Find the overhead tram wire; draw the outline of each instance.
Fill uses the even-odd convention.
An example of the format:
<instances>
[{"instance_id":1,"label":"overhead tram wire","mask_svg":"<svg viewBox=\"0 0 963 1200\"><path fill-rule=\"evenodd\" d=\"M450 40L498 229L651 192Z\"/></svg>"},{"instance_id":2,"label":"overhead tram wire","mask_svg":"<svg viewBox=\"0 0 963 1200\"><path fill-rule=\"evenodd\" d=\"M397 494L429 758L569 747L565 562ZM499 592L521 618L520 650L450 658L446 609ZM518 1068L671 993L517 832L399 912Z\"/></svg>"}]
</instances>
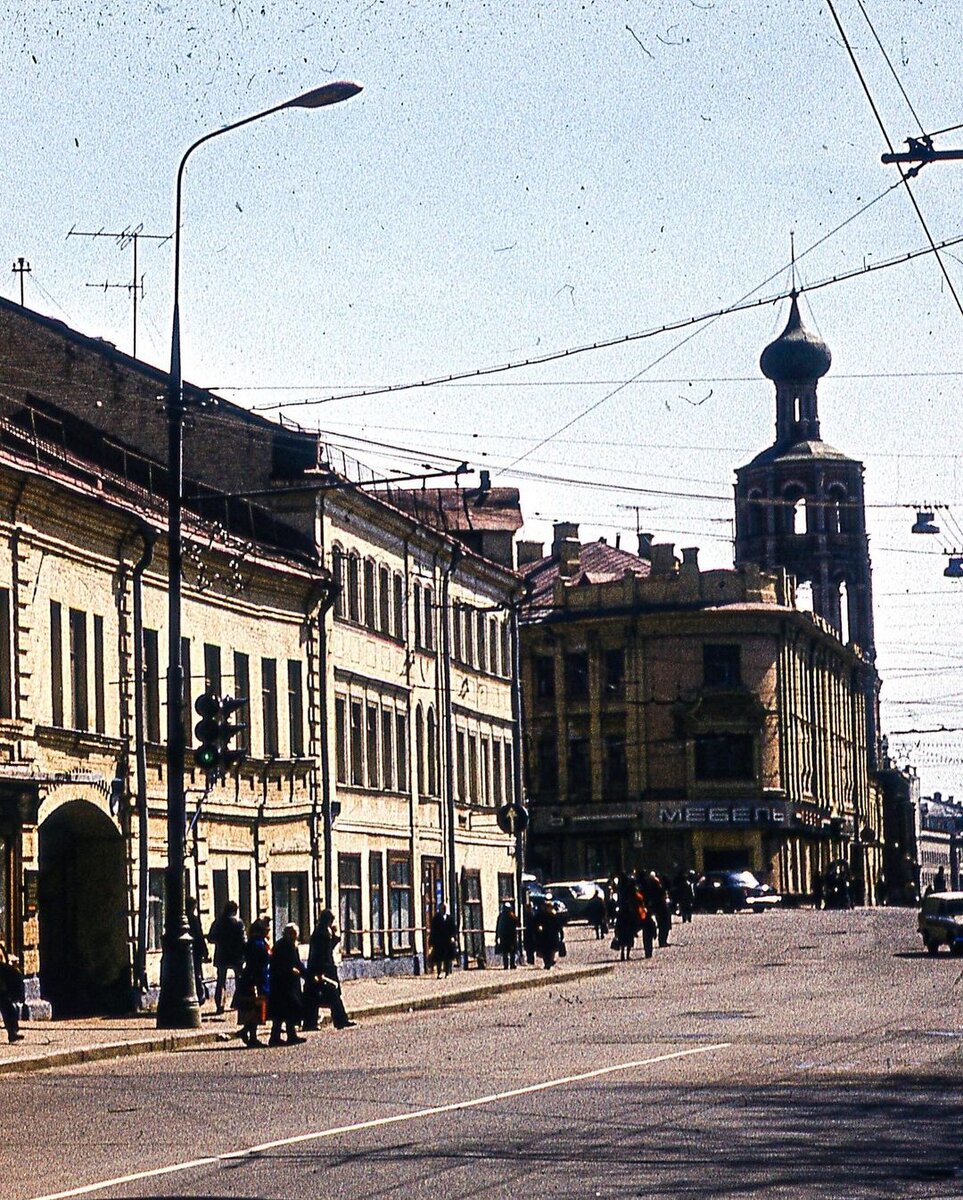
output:
<instances>
[{"instance_id":1,"label":"overhead tram wire","mask_svg":"<svg viewBox=\"0 0 963 1200\"><path fill-rule=\"evenodd\" d=\"M895 153L895 148L859 64L847 35L834 6L833 0L826 0L828 8L836 25L861 85L890 153ZM898 165L900 179L909 197L915 212L959 312L963 317L963 305L943 260L938 251L946 246L936 244L910 185L910 175Z\"/></svg>"},{"instance_id":2,"label":"overhead tram wire","mask_svg":"<svg viewBox=\"0 0 963 1200\"><path fill-rule=\"evenodd\" d=\"M593 351L611 348L683 329L728 315L777 303L790 297L790 292L781 292L752 301L738 301L734 304L693 317L685 318L633 334L626 334L512 362L451 373L416 381L358 389L308 400L275 402L251 407L253 412L266 412L394 393L484 377L557 361ZM808 286L806 291L810 292L876 271L907 262L935 251L931 245L918 250L841 273ZM898 180L797 256L797 262L898 187ZM749 296L783 273L785 266L776 271L745 295ZM963 242L963 236L957 236L939 244L939 250Z\"/></svg>"}]
</instances>

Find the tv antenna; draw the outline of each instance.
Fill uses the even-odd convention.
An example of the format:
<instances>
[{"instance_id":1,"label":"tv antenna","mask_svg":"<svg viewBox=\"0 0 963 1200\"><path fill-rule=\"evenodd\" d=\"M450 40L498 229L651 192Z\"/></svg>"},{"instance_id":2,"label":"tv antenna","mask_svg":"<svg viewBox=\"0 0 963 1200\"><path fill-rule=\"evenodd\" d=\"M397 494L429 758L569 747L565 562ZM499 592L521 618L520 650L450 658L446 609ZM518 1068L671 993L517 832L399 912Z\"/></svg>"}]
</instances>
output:
<instances>
[{"instance_id":1,"label":"tv antenna","mask_svg":"<svg viewBox=\"0 0 963 1200\"><path fill-rule=\"evenodd\" d=\"M143 297L143 275L138 276L138 244L141 239L162 243L170 240L172 235L156 235L144 233L142 223L134 227L129 227L119 232L107 231L102 228L97 231L79 231L74 225L66 236L79 236L95 238L104 237L113 239L122 250L132 245L133 259L131 283L117 283L106 281L102 284L98 283L87 283L86 287L93 287L106 291L115 288L124 288L131 294L133 315L132 356L137 358L138 304L138 300Z\"/></svg>"}]
</instances>

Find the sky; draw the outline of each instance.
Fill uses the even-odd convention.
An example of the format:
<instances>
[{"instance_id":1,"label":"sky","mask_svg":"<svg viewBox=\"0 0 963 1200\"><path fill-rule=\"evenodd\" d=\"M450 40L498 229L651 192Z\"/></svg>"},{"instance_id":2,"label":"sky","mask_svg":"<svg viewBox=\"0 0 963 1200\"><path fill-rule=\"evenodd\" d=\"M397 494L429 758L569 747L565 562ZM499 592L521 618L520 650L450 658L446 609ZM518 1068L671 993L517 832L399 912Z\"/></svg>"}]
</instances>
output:
<instances>
[{"instance_id":1,"label":"sky","mask_svg":"<svg viewBox=\"0 0 963 1200\"><path fill-rule=\"evenodd\" d=\"M957 400L963 373L963 244L934 255L864 272L928 246L928 235L893 167L879 163L887 144L963 124L963 9L934 0L833 0L866 90L826 3L818 0L525 0L191 0L13 0L0 14L6 61L0 85L4 151L0 211L8 262L27 259L26 305L131 352L131 241L81 232L171 234L177 164L195 138L337 78L362 82L359 97L319 111L290 109L203 145L186 166L182 231L182 342L185 376L245 406L316 430L376 471L452 470L462 460L521 490L526 538L549 542L553 521L578 521L583 539L602 536L633 549L639 527L678 547L699 546L702 566L732 565L733 471L774 439L774 387L759 374L758 353L784 326L789 302L775 301L667 333L466 380L389 392L379 389L477 371L622 338L790 290L792 243L804 320L831 346L834 366L818 387L823 439L865 463L883 719L895 761L916 766L924 793L963 794L963 687L950 678L963 658L963 581L944 577L950 551L963 552L963 494ZM169 360L173 244L140 239L138 356L163 368ZM910 185L934 242L963 236L963 161L929 164ZM941 535L912 535L916 507L934 509ZM937 147L963 146L963 129L937 136ZM20 275L9 270L5 295L19 300Z\"/></svg>"}]
</instances>

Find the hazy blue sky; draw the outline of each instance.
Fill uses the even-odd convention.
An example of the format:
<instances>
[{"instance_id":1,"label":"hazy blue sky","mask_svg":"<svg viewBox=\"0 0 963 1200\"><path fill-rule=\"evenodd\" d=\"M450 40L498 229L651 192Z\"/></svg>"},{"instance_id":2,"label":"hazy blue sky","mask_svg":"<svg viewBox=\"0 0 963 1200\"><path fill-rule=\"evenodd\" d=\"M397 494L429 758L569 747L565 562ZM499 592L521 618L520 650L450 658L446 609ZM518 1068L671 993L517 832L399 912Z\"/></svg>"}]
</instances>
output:
<instances>
[{"instance_id":1,"label":"hazy blue sky","mask_svg":"<svg viewBox=\"0 0 963 1200\"><path fill-rule=\"evenodd\" d=\"M804 284L923 247L926 238L903 190L894 190L808 255L802 252L882 193L897 177L878 160L886 145L825 4L812 0L606 0L563 3L239 0L38 0L0 13L6 65L0 85L4 154L0 200L8 260L28 258L27 304L130 350L128 294L85 285L130 279L131 253L105 239L66 238L69 229L171 231L176 162L195 137L335 77L363 81L363 95L330 110L286 112L201 148L187 169L183 236L183 331L186 374L248 406L288 403L287 416L331 433L360 459L397 465L467 459L521 485L528 537L548 539L552 520L577 519L586 534L634 541L637 504L642 526L679 545L700 545L704 565L731 563L732 470L773 439L773 387L758 374L758 353L785 323L786 303L722 318L711 326L458 385L320 403L345 389L426 379L631 333L729 305L775 275L762 297L787 289L791 230ZM819 388L823 438L865 462L886 728L896 730L963 724L963 687L951 682L961 658L963 581L944 579L945 549L963 549L958 410L963 320L932 257L813 292L802 311L833 349L833 369ZM934 0L862 0L926 130L963 123L963 9ZM838 8L893 142L920 132L855 0L838 0ZM168 362L171 246L142 243L141 358ZM936 240L963 234L963 162L928 166L913 187ZM963 735L893 738L918 764L924 789L963 794ZM940 538L912 537L913 504L948 505L938 518L960 526ZM599 407L507 471L503 469L593 404ZM963 246L943 259L963 295ZM376 457L356 437L413 449ZM963 146L963 129L937 142Z\"/></svg>"}]
</instances>

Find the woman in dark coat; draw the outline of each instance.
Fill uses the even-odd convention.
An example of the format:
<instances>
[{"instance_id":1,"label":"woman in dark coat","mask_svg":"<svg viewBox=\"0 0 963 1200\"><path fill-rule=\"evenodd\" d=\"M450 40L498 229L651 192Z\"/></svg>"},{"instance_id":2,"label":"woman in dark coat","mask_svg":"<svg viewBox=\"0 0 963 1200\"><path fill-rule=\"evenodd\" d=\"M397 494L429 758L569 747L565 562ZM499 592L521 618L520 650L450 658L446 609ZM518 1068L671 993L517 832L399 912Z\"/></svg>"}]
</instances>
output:
<instances>
[{"instance_id":1,"label":"woman in dark coat","mask_svg":"<svg viewBox=\"0 0 963 1200\"><path fill-rule=\"evenodd\" d=\"M432 918L429 927L429 960L436 969L437 976L441 977L442 970L447 977L451 974L453 961L456 955L458 933L454 918L450 915L446 904L442 904Z\"/></svg>"},{"instance_id":2,"label":"woman in dark coat","mask_svg":"<svg viewBox=\"0 0 963 1200\"><path fill-rule=\"evenodd\" d=\"M555 910L555 906L549 901L545 901L536 912L534 935L536 951L547 970L554 965L556 957L561 951L563 944L562 924Z\"/></svg>"},{"instance_id":3,"label":"woman in dark coat","mask_svg":"<svg viewBox=\"0 0 963 1200\"><path fill-rule=\"evenodd\" d=\"M234 1001L241 1038L245 1045L251 1048L265 1045L257 1038L258 1026L266 1020L270 978L269 974L270 954L267 938L268 925L265 920L257 919L250 926L244 952L243 966L237 982Z\"/></svg>"},{"instance_id":4,"label":"woman in dark coat","mask_svg":"<svg viewBox=\"0 0 963 1200\"><path fill-rule=\"evenodd\" d=\"M282 936L276 943L271 953L270 970L269 1014L273 1023L268 1045L275 1046L282 1044L281 1034L283 1025L286 1031L286 1043L291 1044L305 1041L296 1033L296 1026L302 1018L302 1001L301 982L304 970L299 954L298 945L299 931L297 925L289 924L284 927Z\"/></svg>"},{"instance_id":5,"label":"woman in dark coat","mask_svg":"<svg viewBox=\"0 0 963 1200\"><path fill-rule=\"evenodd\" d=\"M495 934L495 952L501 955L504 969L515 969L518 950L518 931L520 922L515 913L512 901L505 899L496 921Z\"/></svg>"},{"instance_id":6,"label":"woman in dark coat","mask_svg":"<svg viewBox=\"0 0 963 1200\"><path fill-rule=\"evenodd\" d=\"M302 1028L307 1031L317 1030L319 1006L324 1005L330 1009L333 1026L337 1029L351 1027L357 1024L348 1018L342 999L338 968L334 956L335 947L341 939L335 928L335 917L331 910L327 909L322 911L309 943L304 992L304 1019Z\"/></svg>"},{"instance_id":7,"label":"woman in dark coat","mask_svg":"<svg viewBox=\"0 0 963 1200\"><path fill-rule=\"evenodd\" d=\"M616 887L616 902L617 906L614 927L614 946L620 950L620 962L630 959L633 946L644 919L639 909L644 903L632 877L627 875L619 877Z\"/></svg>"}]
</instances>

